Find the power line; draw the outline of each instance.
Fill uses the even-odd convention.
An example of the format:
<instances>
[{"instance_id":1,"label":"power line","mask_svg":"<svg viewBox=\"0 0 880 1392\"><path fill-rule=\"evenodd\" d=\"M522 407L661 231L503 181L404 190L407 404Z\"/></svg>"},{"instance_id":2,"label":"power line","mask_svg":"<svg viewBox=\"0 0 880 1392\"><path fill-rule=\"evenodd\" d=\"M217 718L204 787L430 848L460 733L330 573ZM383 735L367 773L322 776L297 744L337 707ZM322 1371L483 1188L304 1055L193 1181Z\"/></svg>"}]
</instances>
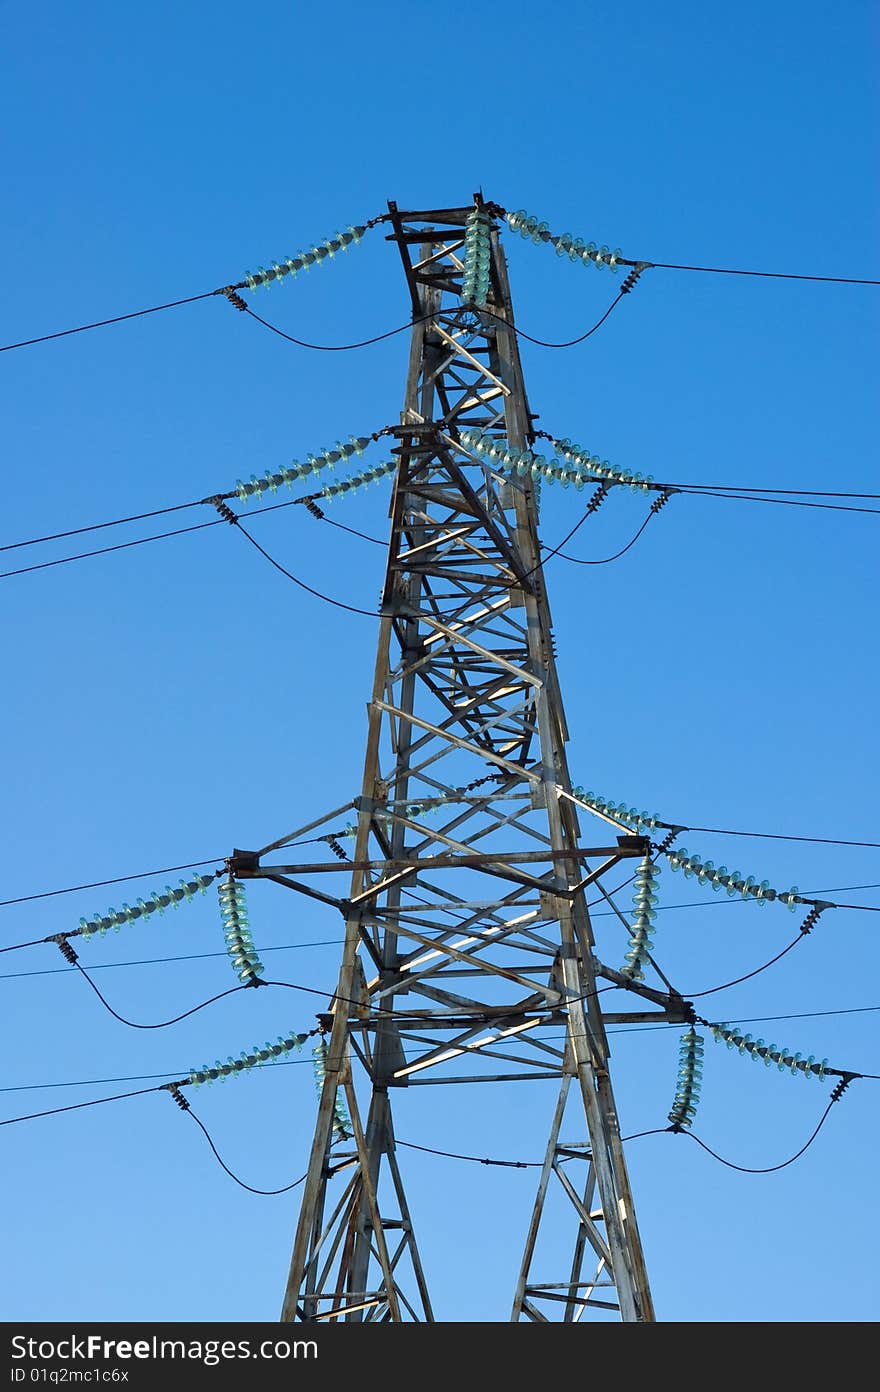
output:
<instances>
[{"instance_id":1,"label":"power line","mask_svg":"<svg viewBox=\"0 0 880 1392\"><path fill-rule=\"evenodd\" d=\"M109 1003L77 959L71 965L75 966L110 1014L118 1021L126 1026L142 1030L151 1030L165 1028L180 1022L216 1002L233 994L253 988L250 983L229 988L217 994L169 1020L153 1023L134 1022L119 1014Z\"/></svg>"},{"instance_id":2,"label":"power line","mask_svg":"<svg viewBox=\"0 0 880 1392\"><path fill-rule=\"evenodd\" d=\"M0 579L31 573L121 550L135 547L152 542L220 525L223 519L217 519L149 536L125 543L121 543L83 553L0 573Z\"/></svg>"},{"instance_id":3,"label":"power line","mask_svg":"<svg viewBox=\"0 0 880 1392\"><path fill-rule=\"evenodd\" d=\"M0 552L7 551L68 538L86 533L150 518L203 505L207 501L203 499L190 502L173 505L125 517L88 525L53 534L7 544L0 546Z\"/></svg>"},{"instance_id":4,"label":"power line","mask_svg":"<svg viewBox=\"0 0 880 1392\"><path fill-rule=\"evenodd\" d=\"M705 900L689 901L677 904L656 904L655 912L677 911L693 908L701 908L725 906L755 902L738 897L712 898ZM812 896L824 894L849 892L863 889L880 888L880 884L840 887L811 891ZM858 908L869 907L874 911L873 906L856 906L834 903L833 908ZM612 915L613 911L609 910L600 911L591 916L595 918ZM632 881L633 877L625 881L612 892L617 893ZM602 899L594 899L588 907L602 903Z\"/></svg>"},{"instance_id":5,"label":"power line","mask_svg":"<svg viewBox=\"0 0 880 1392\"><path fill-rule=\"evenodd\" d=\"M735 1164L721 1156L691 1131L684 1130L679 1133L688 1136L713 1158L725 1166L741 1173L754 1174L765 1174L777 1172L792 1164L803 1155L816 1139L835 1102L839 1100L842 1090L837 1086L817 1125L806 1142L796 1153L781 1163L766 1167L748 1167Z\"/></svg>"},{"instance_id":6,"label":"power line","mask_svg":"<svg viewBox=\"0 0 880 1392\"><path fill-rule=\"evenodd\" d=\"M642 269L667 269L680 271L841 284L880 285L880 280L867 278L824 276L734 268L711 267L671 263L641 262L620 258L619 264ZM72 328L1 346L0 352L31 346L98 328L108 326L210 298L226 295L227 291L248 288L243 282L234 286L220 287L211 291L77 326ZM359 342L343 345L320 345L297 339L263 320L245 303L246 312L270 329L300 346L319 351L344 351L370 345L401 332L420 321L417 317L397 328ZM508 323L509 328L541 346L554 347L566 347L581 342L598 328L622 297L622 291L600 321L590 330L578 338L561 343L552 343L532 338ZM492 317L499 317L484 309Z\"/></svg>"},{"instance_id":7,"label":"power line","mask_svg":"<svg viewBox=\"0 0 880 1392\"><path fill-rule=\"evenodd\" d=\"M794 496L846 498L853 498L873 500L880 500L880 494L876 493L847 492L824 490L756 487L751 485L699 484L686 482L682 483L671 483L667 486L689 491L716 490L723 492L757 494L784 494Z\"/></svg>"},{"instance_id":8,"label":"power line","mask_svg":"<svg viewBox=\"0 0 880 1392\"><path fill-rule=\"evenodd\" d=\"M776 839L785 841L880 849L880 842L861 841L787 834L725 829L714 827L682 826L678 828L681 832L696 832L710 834L734 836L756 839Z\"/></svg>"},{"instance_id":9,"label":"power line","mask_svg":"<svg viewBox=\"0 0 880 1392\"><path fill-rule=\"evenodd\" d=\"M0 552L51 542L200 506L208 506L237 496L233 490L208 497L156 509L2 545ZM215 526L225 519L221 518L85 552L0 573L0 579L31 573ZM659 485L691 496L774 503L797 507L806 507L874 515L880 515L880 509L864 508L798 501L795 497L779 498L760 497L744 492L736 494L716 491L700 484ZM618 559L634 544L647 524L647 520L627 546L612 556L598 560L580 559L564 554L561 549L586 518L582 519L556 548L542 547L547 553L545 561L557 554L576 564L589 565L605 564ZM330 525L384 548L388 543L321 514L321 520ZM267 504L251 516L256 518L275 510L306 503L313 495L309 495L275 504ZM877 494L811 493L810 496L880 498ZM807 490L775 489L770 492L804 494Z\"/></svg>"},{"instance_id":10,"label":"power line","mask_svg":"<svg viewBox=\"0 0 880 1392\"><path fill-rule=\"evenodd\" d=\"M356 606L353 606L331 597L313 588L295 576L270 555L242 525L237 517L235 523L236 530L246 538L265 558L278 571L300 588L317 598L335 607L351 613L367 616L374 620L379 617L378 611L368 611Z\"/></svg>"},{"instance_id":11,"label":"power line","mask_svg":"<svg viewBox=\"0 0 880 1392\"><path fill-rule=\"evenodd\" d=\"M502 318L485 307L481 307L480 312L502 323L519 337L524 339L538 346L554 349L562 349L577 345L585 341L602 326L619 303L625 293L621 291L598 320L585 332L579 336L566 341L558 342L546 341L532 336L520 329L514 324Z\"/></svg>"},{"instance_id":12,"label":"power line","mask_svg":"<svg viewBox=\"0 0 880 1392\"><path fill-rule=\"evenodd\" d=\"M880 1012L880 1005L874 1006L839 1009L827 1011L817 1011L785 1014L766 1017L738 1017L728 1020L729 1024L769 1023L786 1022L792 1020L819 1018L827 1016L842 1016L854 1014ZM659 1029L675 1028L664 1021L654 1025L627 1026L609 1029L607 1033L616 1035L631 1034L646 1032L655 1032ZM876 1075L865 1073L858 1075L865 1078L872 1078Z\"/></svg>"},{"instance_id":13,"label":"power line","mask_svg":"<svg viewBox=\"0 0 880 1392\"><path fill-rule=\"evenodd\" d=\"M93 1099L77 1104L70 1104L36 1113L17 1117L0 1120L0 1126L19 1123L74 1110L82 1109L132 1097L145 1095L149 1093L161 1091L161 1087L151 1087L98 1099Z\"/></svg>"},{"instance_id":14,"label":"power line","mask_svg":"<svg viewBox=\"0 0 880 1392\"><path fill-rule=\"evenodd\" d=\"M654 912L665 913L680 909L698 909L717 908L721 905L751 902L741 898L728 899L690 899L685 903L659 903ZM880 884L846 884L835 887L810 890L811 895L834 894L846 894L857 889L880 889ZM14 942L8 947L0 948L0 952L17 952L25 948L39 947L46 942L56 942L56 934L43 938L35 938L30 942ZM168 962L184 962L189 959L176 956L168 956L168 958L148 958L145 963L134 962L130 963L114 962L106 963L106 967L147 965L151 962L159 963ZM868 913L880 913L879 906L856 903L835 903L829 908L840 909L858 909ZM593 919L604 919L615 916L613 909L600 910L592 914ZM16 972L7 974L8 977L15 976L50 976L51 972ZM636 878L631 876L611 892L616 895ZM287 951L287 947L297 947L298 943L282 947L262 949L268 952L276 952ZM194 960L203 956L223 956L227 954L211 954L207 951L206 954L191 954ZM53 889L49 894L71 894L67 889ZM591 909L603 901L603 899L592 899L587 906ZM209 860L200 860L195 864L210 864ZM58 967L58 972L65 972L68 967ZM28 898L43 898L43 895L32 895ZM113 884L117 881L103 881L104 884ZM140 876L127 876L126 878L143 878ZM323 944L311 944L316 948ZM0 981L7 978L0 975Z\"/></svg>"},{"instance_id":15,"label":"power line","mask_svg":"<svg viewBox=\"0 0 880 1392\"><path fill-rule=\"evenodd\" d=\"M121 969L145 965L167 964L198 960L221 959L228 960L228 951L219 951L116 962L90 964L89 971ZM300 943L286 944L260 948L261 954L292 950L301 950L328 945L338 945L344 942L344 938L334 938ZM55 974L70 974L72 969L68 966L61 967L0 974L0 980L17 979ZM38 945L53 942L52 938L44 938L27 945Z\"/></svg>"},{"instance_id":16,"label":"power line","mask_svg":"<svg viewBox=\"0 0 880 1392\"><path fill-rule=\"evenodd\" d=\"M117 884L192 868L197 868L226 860L226 855L217 855L203 860L144 871L22 896L0 901L0 907L4 907ZM880 843L799 836L777 833L771 833L693 826L679 826L681 833L690 831L752 838L773 839L880 849ZM879 883L817 890L812 893L835 893L876 888L880 888ZM293 846L319 843L325 838L315 837L289 843ZM691 905L678 905L669 907L688 907ZM602 902L594 899L593 903Z\"/></svg>"},{"instance_id":17,"label":"power line","mask_svg":"<svg viewBox=\"0 0 880 1392\"><path fill-rule=\"evenodd\" d=\"M275 1196L290 1192L304 1182L307 1177L307 1172L291 1183L276 1189L265 1190L253 1187L242 1180L238 1175L234 1173L221 1157L212 1138L204 1124L194 1112L188 1102L181 1098L184 1103L182 1109L188 1113L203 1133L215 1157L222 1168L237 1185L251 1193L260 1196Z\"/></svg>"},{"instance_id":18,"label":"power line","mask_svg":"<svg viewBox=\"0 0 880 1392\"><path fill-rule=\"evenodd\" d=\"M736 979L710 989L697 992L684 991L679 994L691 1000L715 994L751 979L766 970L777 962L795 947L799 942L803 941L806 935L800 932L799 935L781 951L760 967Z\"/></svg>"},{"instance_id":19,"label":"power line","mask_svg":"<svg viewBox=\"0 0 880 1392\"><path fill-rule=\"evenodd\" d=\"M56 890L52 890L0 901L0 907L8 906L81 891L89 889L100 888L139 879L171 873L190 868L197 868L225 860L226 856L217 856L199 861L156 869L94 882L89 882Z\"/></svg>"},{"instance_id":20,"label":"power line","mask_svg":"<svg viewBox=\"0 0 880 1392\"><path fill-rule=\"evenodd\" d=\"M321 513L320 520L332 526L373 544L380 546L387 550L388 541L373 537L357 529L352 528L335 520Z\"/></svg>"},{"instance_id":21,"label":"power line","mask_svg":"<svg viewBox=\"0 0 880 1392\"><path fill-rule=\"evenodd\" d=\"M693 497L708 497L724 499L731 501L750 501L774 505L824 510L831 510L874 515L880 515L880 509L875 509L830 503L810 502L793 498L762 497L751 493L727 493L702 488L698 485L679 485L679 491Z\"/></svg>"},{"instance_id":22,"label":"power line","mask_svg":"<svg viewBox=\"0 0 880 1392\"><path fill-rule=\"evenodd\" d=\"M82 325L73 328L10 344L0 346L0 352L29 346L72 335L181 306L223 294L222 289L208 292L124 314Z\"/></svg>"},{"instance_id":23,"label":"power line","mask_svg":"<svg viewBox=\"0 0 880 1392\"><path fill-rule=\"evenodd\" d=\"M373 345L390 338L412 328L413 326L435 317L434 313L417 316L390 330L360 341L336 345L318 344L302 340L284 331L255 313L250 307L246 305L246 311L250 317L280 337L298 346L312 350L326 352L345 352Z\"/></svg>"},{"instance_id":24,"label":"power line","mask_svg":"<svg viewBox=\"0 0 880 1392\"><path fill-rule=\"evenodd\" d=\"M468 1154L457 1153L395 1139L396 1145L441 1157L473 1162L488 1166L492 1166L521 1169L532 1168L541 1168L543 1162L538 1161L532 1162L492 1158L485 1158Z\"/></svg>"},{"instance_id":25,"label":"power line","mask_svg":"<svg viewBox=\"0 0 880 1392\"><path fill-rule=\"evenodd\" d=\"M762 271L736 268L726 268L651 262L637 262L620 258L618 263L634 267L640 265L647 269L661 269L763 278L770 278L814 282L867 285L880 285L880 280L876 279L825 276L791 273Z\"/></svg>"},{"instance_id":26,"label":"power line","mask_svg":"<svg viewBox=\"0 0 880 1392\"><path fill-rule=\"evenodd\" d=\"M24 1085L0 1086L0 1093L59 1088L106 1085L137 1081L165 1080L182 1077L187 1070L183 1069L148 1075L129 1075ZM880 1012L880 1004L864 1007L854 1007L761 1017L735 1017L727 1022L731 1024L774 1023L805 1019L848 1016L856 1014ZM611 1027L608 1034L623 1035L672 1029L680 1026L664 1022L652 1025ZM311 1065L311 1060L305 1058L275 1060L273 1067ZM880 1076L862 1072L861 1078L872 1080ZM621 1139L628 1140L637 1138L631 1136ZM654 1133L646 1132L638 1135Z\"/></svg>"},{"instance_id":27,"label":"power line","mask_svg":"<svg viewBox=\"0 0 880 1392\"><path fill-rule=\"evenodd\" d=\"M621 549L612 555L601 559L595 559L575 558L563 552L560 547L566 543L564 541L550 554L559 555L561 559L580 565L601 565L615 561L620 558L635 545L645 530L655 513L655 509L652 508L631 540Z\"/></svg>"}]
</instances>

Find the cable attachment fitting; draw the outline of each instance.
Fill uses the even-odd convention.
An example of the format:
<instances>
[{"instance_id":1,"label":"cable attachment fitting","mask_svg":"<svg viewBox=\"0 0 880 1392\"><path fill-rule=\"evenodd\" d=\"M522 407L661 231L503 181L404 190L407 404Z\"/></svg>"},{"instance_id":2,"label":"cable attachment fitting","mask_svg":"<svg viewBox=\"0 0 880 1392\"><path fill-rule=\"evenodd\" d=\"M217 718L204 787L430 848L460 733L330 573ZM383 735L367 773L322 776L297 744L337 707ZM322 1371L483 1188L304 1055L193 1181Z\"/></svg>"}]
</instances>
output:
<instances>
[{"instance_id":1,"label":"cable attachment fitting","mask_svg":"<svg viewBox=\"0 0 880 1392\"><path fill-rule=\"evenodd\" d=\"M220 515L222 519L233 525L237 525L239 520L238 516L227 504L221 497L216 496L206 500L213 505Z\"/></svg>"},{"instance_id":2,"label":"cable attachment fitting","mask_svg":"<svg viewBox=\"0 0 880 1392\"><path fill-rule=\"evenodd\" d=\"M817 901L809 911L800 927L800 933L804 935L809 934L823 912L828 909L836 906L826 901Z\"/></svg>"},{"instance_id":3,"label":"cable attachment fitting","mask_svg":"<svg viewBox=\"0 0 880 1392\"><path fill-rule=\"evenodd\" d=\"M59 934L53 938L66 961L71 965L78 965L78 956L65 934Z\"/></svg>"},{"instance_id":4,"label":"cable attachment fitting","mask_svg":"<svg viewBox=\"0 0 880 1392\"><path fill-rule=\"evenodd\" d=\"M666 835L660 843L652 843L657 854L662 854L669 850L680 833L687 828L674 826L670 828Z\"/></svg>"},{"instance_id":5,"label":"cable attachment fitting","mask_svg":"<svg viewBox=\"0 0 880 1392\"><path fill-rule=\"evenodd\" d=\"M226 297L232 306L242 312L248 312L248 307L245 301L237 292L236 287L231 286L222 287L216 292Z\"/></svg>"},{"instance_id":6,"label":"cable attachment fitting","mask_svg":"<svg viewBox=\"0 0 880 1392\"><path fill-rule=\"evenodd\" d=\"M675 489L664 489L658 496L656 500L652 503L650 510L651 514L658 514L668 502L673 493L680 491Z\"/></svg>"},{"instance_id":7,"label":"cable attachment fitting","mask_svg":"<svg viewBox=\"0 0 880 1392\"><path fill-rule=\"evenodd\" d=\"M181 1092L179 1084L174 1082L162 1085L163 1089L169 1092L180 1109L184 1111L190 1110L190 1105L188 1101Z\"/></svg>"},{"instance_id":8,"label":"cable attachment fitting","mask_svg":"<svg viewBox=\"0 0 880 1392\"><path fill-rule=\"evenodd\" d=\"M637 283L641 275L646 269L650 268L651 263L638 262L633 267L628 274L621 286L620 291L621 295L630 293Z\"/></svg>"},{"instance_id":9,"label":"cable attachment fitting","mask_svg":"<svg viewBox=\"0 0 880 1392\"><path fill-rule=\"evenodd\" d=\"M606 483L602 483L593 494L587 506L585 515L588 516L596 512L602 504L610 491L610 484Z\"/></svg>"},{"instance_id":10,"label":"cable attachment fitting","mask_svg":"<svg viewBox=\"0 0 880 1392\"><path fill-rule=\"evenodd\" d=\"M325 520L325 514L315 502L313 498L309 497L303 499L304 506L311 515L318 520Z\"/></svg>"}]
</instances>

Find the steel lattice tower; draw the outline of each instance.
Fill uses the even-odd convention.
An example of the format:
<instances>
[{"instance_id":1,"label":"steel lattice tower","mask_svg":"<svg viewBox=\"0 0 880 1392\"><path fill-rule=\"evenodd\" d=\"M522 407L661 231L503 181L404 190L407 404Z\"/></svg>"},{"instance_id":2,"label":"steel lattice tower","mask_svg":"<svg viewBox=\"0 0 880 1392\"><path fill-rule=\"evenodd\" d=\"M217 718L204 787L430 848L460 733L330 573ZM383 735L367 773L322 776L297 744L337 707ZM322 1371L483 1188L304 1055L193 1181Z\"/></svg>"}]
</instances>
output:
<instances>
[{"instance_id":1,"label":"steel lattice tower","mask_svg":"<svg viewBox=\"0 0 880 1392\"><path fill-rule=\"evenodd\" d=\"M545 1155L530 1219L523 1215L523 1254L518 1276L511 1272L512 1319L577 1321L586 1316L647 1322L655 1318L611 1084L606 1022L687 1019L680 997L636 983L597 959L585 892L616 866L647 854L650 842L590 817L601 844L582 845L566 759L567 733L538 544L535 487L530 476L506 478L460 441L466 426L491 432L520 450L534 439L516 339L506 265L492 213L479 198L469 207L403 213L390 203L390 222L408 282L414 319L405 403L399 429L390 539L354 853L348 864L265 866L241 854L237 873L272 878L343 908L346 933L337 991L325 1021L329 1034L320 1101L281 1320L432 1321L434 1314L395 1145L391 1098L433 1074L458 1084L494 1079L511 1090L524 1078L556 1082ZM462 294L466 218L483 212L490 251L488 292L481 307ZM635 991L652 1010L603 1016L596 980ZM548 1238L558 1242L561 1217L569 1253L561 1270L538 1269ZM335 872L351 875L348 898L337 900L306 880ZM559 1048L536 1034L546 1024L565 1032Z\"/></svg>"}]
</instances>

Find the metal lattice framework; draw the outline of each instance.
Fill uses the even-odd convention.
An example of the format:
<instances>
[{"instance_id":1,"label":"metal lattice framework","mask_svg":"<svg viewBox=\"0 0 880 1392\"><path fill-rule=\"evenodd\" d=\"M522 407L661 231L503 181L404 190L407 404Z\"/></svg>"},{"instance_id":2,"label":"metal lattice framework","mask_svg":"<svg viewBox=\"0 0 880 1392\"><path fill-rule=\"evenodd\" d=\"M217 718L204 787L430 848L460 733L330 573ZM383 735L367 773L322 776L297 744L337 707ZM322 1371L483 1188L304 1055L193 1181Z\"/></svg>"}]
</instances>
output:
<instances>
[{"instance_id":1,"label":"metal lattice framework","mask_svg":"<svg viewBox=\"0 0 880 1392\"><path fill-rule=\"evenodd\" d=\"M600 844L583 845L564 751L567 737L538 541L536 501L531 477L506 479L460 443L465 425L496 433L521 450L533 439L498 228L492 221L490 275L486 306L461 303L466 220L474 207L402 213L390 203L390 219L411 294L414 323L391 516L391 533L353 859L266 866L261 857L341 815L341 808L256 854L236 853L235 874L270 878L342 909L347 929L337 990L325 1020L328 1035L319 1108L281 1320L428 1321L435 1319L395 1143L391 1098L414 1086L545 1079L557 1096L548 1104L549 1134L518 1275L512 1275L512 1319L578 1321L587 1316L651 1322L653 1309L608 1068L607 1020L687 1020L687 1005L674 993L631 980L597 959L585 892L615 867L645 855L651 843L587 812ZM603 1016L596 979L636 992L651 1009ZM558 1252L560 1232L569 1250L562 1271L546 1272L544 1252ZM351 875L348 898L331 894L332 875ZM559 1046L540 1034L550 1024L565 1041Z\"/></svg>"}]
</instances>

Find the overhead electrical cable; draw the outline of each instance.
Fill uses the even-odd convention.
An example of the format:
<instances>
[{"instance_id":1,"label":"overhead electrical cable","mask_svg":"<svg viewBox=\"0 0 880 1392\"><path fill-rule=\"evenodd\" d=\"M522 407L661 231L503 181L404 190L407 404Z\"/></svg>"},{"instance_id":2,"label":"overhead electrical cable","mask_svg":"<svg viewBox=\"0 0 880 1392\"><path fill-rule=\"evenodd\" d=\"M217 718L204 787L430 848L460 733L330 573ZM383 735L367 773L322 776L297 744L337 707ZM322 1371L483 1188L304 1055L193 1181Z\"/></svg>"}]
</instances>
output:
<instances>
[{"instance_id":1,"label":"overhead electrical cable","mask_svg":"<svg viewBox=\"0 0 880 1392\"><path fill-rule=\"evenodd\" d=\"M703 901L688 901L684 903L657 905L655 912L665 912L696 908L705 909L722 905L738 904L749 902L740 898L730 899L726 898ZM53 934L39 939L13 944L0 948L0 953L22 950L29 947L57 942L58 934ZM814 895L849 892L867 889L880 888L880 883L851 886L832 887L810 891ZM189 960L185 957L163 957L165 958L145 959L144 963L118 963L105 964L110 967ZM880 912L880 906L865 906L836 903L828 906L838 909L854 909ZM615 910L600 910L591 917L614 916ZM45 895L36 895L6 902L13 903L25 902L31 898L41 898ZM272 951L286 950L299 945L293 944L266 949ZM38 972L6 974L10 976L51 974L42 971ZM592 908L603 903L603 899L598 898L589 902L588 907ZM628 886L633 877L616 887L615 893ZM212 954L195 954L192 956L225 956L225 953ZM49 891L52 895L73 892L69 890ZM210 860L194 863L200 865L211 864ZM146 876L129 876L124 879L142 878ZM119 882L115 880L98 883L106 884ZM68 970L60 967L59 971Z\"/></svg>"},{"instance_id":2,"label":"overhead electrical cable","mask_svg":"<svg viewBox=\"0 0 880 1392\"><path fill-rule=\"evenodd\" d=\"M803 1155L815 1141L834 1105L839 1100L843 1090L838 1083L817 1125L803 1146L785 1161L766 1167L749 1167L733 1163L721 1156L691 1131L684 1130L679 1133L688 1136L717 1161L726 1167L742 1173L751 1174L767 1174L777 1172L791 1165ZM844 1085L850 1081L846 1078Z\"/></svg>"},{"instance_id":3,"label":"overhead electrical cable","mask_svg":"<svg viewBox=\"0 0 880 1392\"><path fill-rule=\"evenodd\" d=\"M135 967L214 959L228 959L228 951L178 955L118 962L89 963L89 972L123 969ZM261 953L266 953L306 949L331 945L337 946L344 943L344 938L337 937L300 943L290 943L260 948ZM0 973L0 980L17 979L55 974L70 974L72 968L67 966L13 973ZM29 945L45 944L53 939L40 939Z\"/></svg>"},{"instance_id":4,"label":"overhead electrical cable","mask_svg":"<svg viewBox=\"0 0 880 1392\"><path fill-rule=\"evenodd\" d=\"M641 264L647 269L664 269L715 274L800 281L873 286L880 285L880 279L850 277L828 276L787 272L765 271L739 268L717 267L652 262L648 263L640 263L620 258L620 264L634 266Z\"/></svg>"},{"instance_id":5,"label":"overhead electrical cable","mask_svg":"<svg viewBox=\"0 0 880 1392\"><path fill-rule=\"evenodd\" d=\"M846 284L880 285L880 280L860 278L694 265L674 263L660 263L646 259L635 260L624 257L620 249L609 250L607 244L599 247L592 241L586 243L580 238L573 238L570 233L554 234L546 223L522 208L512 212L496 202L486 202L485 209L490 216L505 220L513 232L518 232L522 238L535 244L547 244L553 247L559 256L567 256L570 261L589 267L606 268L615 273L621 265L633 268L621 293L626 293L635 284L635 280L646 270L661 269L766 278Z\"/></svg>"},{"instance_id":6,"label":"overhead electrical cable","mask_svg":"<svg viewBox=\"0 0 880 1392\"><path fill-rule=\"evenodd\" d=\"M137 1081L166 1080L180 1077L185 1070L178 1069L150 1075L131 1075L47 1082L25 1085L0 1085L0 1093L59 1088L106 1085ZM737 1017L731 1020L730 1024L776 1023L794 1020L844 1016L880 1012L880 1004L863 1007L852 1007L760 1017ZM610 1027L608 1033L616 1035L625 1035L662 1030L670 1031L681 1026L665 1021L652 1025ZM304 1065L311 1066L311 1059L279 1059L274 1066L280 1067ZM858 1077L869 1080L880 1079L880 1075L861 1073Z\"/></svg>"},{"instance_id":7,"label":"overhead electrical cable","mask_svg":"<svg viewBox=\"0 0 880 1392\"><path fill-rule=\"evenodd\" d=\"M640 538L655 514L654 508L652 508L632 538L618 551L610 556L599 559L577 558L569 555L561 550L562 546L566 544L567 538L551 552L550 556L557 555L562 559L580 565L600 565L610 563L619 559L631 549Z\"/></svg>"},{"instance_id":8,"label":"overhead electrical cable","mask_svg":"<svg viewBox=\"0 0 880 1392\"><path fill-rule=\"evenodd\" d=\"M235 489L216 495L149 511L1 545L0 552L42 544L200 506L211 506L235 497ZM0 579L26 574L142 545L219 525L223 517L204 522L44 562L37 563L0 573ZM667 485L670 492L662 495L668 497L673 490L688 495L749 501L779 503L795 507L835 510L880 516L880 509L852 507L825 503L810 503L793 498L770 498L753 496L747 493L731 494L704 489L701 485ZM561 550L590 514L589 510L556 547L550 548L543 544L544 562L557 554L567 561L584 565L606 564L620 558L640 537L653 513L651 513L626 547L609 557L595 560L572 557ZM262 506L259 512L249 514L252 518L287 507L311 504L314 511L314 499L323 496L319 493ZM387 542L341 523L317 510L320 520L376 545L387 547ZM880 494L815 494L821 496L880 498ZM657 485L660 492L667 486Z\"/></svg>"},{"instance_id":9,"label":"overhead electrical cable","mask_svg":"<svg viewBox=\"0 0 880 1392\"><path fill-rule=\"evenodd\" d=\"M45 335L1 346L0 352L11 350L42 343L102 327L141 317L213 297L223 293L220 289L185 298L74 327L63 331L58 331Z\"/></svg>"},{"instance_id":10,"label":"overhead electrical cable","mask_svg":"<svg viewBox=\"0 0 880 1392\"><path fill-rule=\"evenodd\" d=\"M110 1014L119 1022L129 1027L142 1030L151 1030L169 1027L197 1013L208 1006L231 995L252 988L246 984L229 988L172 1018L161 1022L149 1023L134 1022L119 1014L109 1003L96 984L78 961L73 963Z\"/></svg>"},{"instance_id":11,"label":"overhead electrical cable","mask_svg":"<svg viewBox=\"0 0 880 1392\"><path fill-rule=\"evenodd\" d=\"M311 587L288 570L269 554L251 534L242 526L240 521L236 520L236 530L242 534L263 556L272 566L301 589L331 605L347 612L365 616L375 620L379 617L378 609L371 611L345 603Z\"/></svg>"},{"instance_id":12,"label":"overhead electrical cable","mask_svg":"<svg viewBox=\"0 0 880 1392\"><path fill-rule=\"evenodd\" d=\"M0 579L21 575L43 570L109 553L140 546L152 542L201 530L220 525L223 520L219 518L183 528L172 530L131 541L93 550L85 553L81 553L0 573Z\"/></svg>"},{"instance_id":13,"label":"overhead electrical cable","mask_svg":"<svg viewBox=\"0 0 880 1392\"><path fill-rule=\"evenodd\" d=\"M0 901L0 907L13 905L112 885L193 868L198 868L226 860L225 854L194 862L120 876L96 882L89 882L54 890L50 890Z\"/></svg>"},{"instance_id":14,"label":"overhead electrical cable","mask_svg":"<svg viewBox=\"0 0 880 1392\"><path fill-rule=\"evenodd\" d=\"M238 1185L252 1194L260 1196L275 1196L291 1192L304 1182L307 1177L308 1171L294 1181L282 1187L267 1190L253 1187L242 1180L225 1162L220 1155L212 1138L204 1124L192 1109L191 1105L188 1102L181 1108L189 1115L203 1133L216 1159L224 1171Z\"/></svg>"}]
</instances>

